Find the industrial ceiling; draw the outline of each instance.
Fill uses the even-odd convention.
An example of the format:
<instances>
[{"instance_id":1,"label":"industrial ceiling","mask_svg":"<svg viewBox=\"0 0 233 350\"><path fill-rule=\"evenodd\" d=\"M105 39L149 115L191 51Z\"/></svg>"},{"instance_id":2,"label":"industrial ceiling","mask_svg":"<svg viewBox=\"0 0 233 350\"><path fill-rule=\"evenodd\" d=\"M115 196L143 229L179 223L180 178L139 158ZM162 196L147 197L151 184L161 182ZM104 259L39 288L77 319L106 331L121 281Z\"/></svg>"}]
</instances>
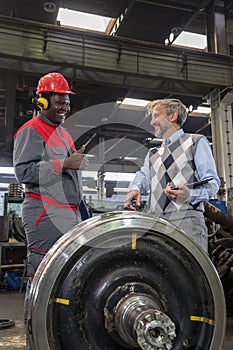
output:
<instances>
[{"instance_id":1,"label":"industrial ceiling","mask_svg":"<svg viewBox=\"0 0 233 350\"><path fill-rule=\"evenodd\" d=\"M105 152L110 152L116 143L115 138L129 139L146 144L146 139L151 136L152 131L142 109L123 108L119 104L125 97L138 98L149 100L167 97L178 97L188 106L192 105L196 107L202 103L209 103L208 94L217 89L223 90L231 85L231 42L227 44L229 53L217 52L211 43L210 34L208 52L203 52L182 48L166 47L164 43L172 31L179 34L182 30L205 34L217 20L221 25L232 22L233 1L195 0L191 1L179 0L162 1L150 0L56 0L50 1L10 0L2 2L0 10L1 22L1 47L0 51L1 95L8 103L7 111L1 113L2 148L6 157L11 158L12 144L12 135L16 128L32 116L32 98L35 92L37 82L41 75L53 70L59 71L66 76L76 93L72 100L72 116L78 130L77 143L81 143L95 131L101 137L114 140ZM59 7L97 14L113 18L108 29L108 34L92 33L88 31L60 27L56 20ZM189 132L201 132L211 140L211 119L205 115L189 116L185 129ZM115 158L138 154L137 148L134 144L135 151L125 152L126 147L121 148L117 146L118 151L108 157ZM43 36L43 47L41 52L31 41L39 40ZM12 108L9 90L15 86L16 90L12 97L17 101ZM88 146L89 150L98 144L97 138ZM84 56L92 49L94 63L91 58ZM9 110L14 119L9 122ZM116 49L117 53L116 63L112 63L115 58ZM106 56L101 56L105 49ZM92 121L93 115L95 119L94 126ZM66 51L67 43L71 44ZM71 122L70 129L74 128ZM231 33L227 36L231 39ZM106 108L104 113L102 107ZM99 58L97 63L97 53Z\"/></svg>"}]
</instances>

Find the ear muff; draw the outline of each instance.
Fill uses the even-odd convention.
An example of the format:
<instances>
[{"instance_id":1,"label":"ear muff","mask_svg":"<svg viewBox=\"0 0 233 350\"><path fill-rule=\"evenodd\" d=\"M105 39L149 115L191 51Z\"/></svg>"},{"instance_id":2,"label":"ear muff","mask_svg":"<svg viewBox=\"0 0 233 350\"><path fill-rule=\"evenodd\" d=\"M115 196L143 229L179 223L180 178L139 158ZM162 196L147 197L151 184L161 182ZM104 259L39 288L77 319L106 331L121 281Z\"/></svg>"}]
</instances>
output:
<instances>
[{"instance_id":1,"label":"ear muff","mask_svg":"<svg viewBox=\"0 0 233 350\"><path fill-rule=\"evenodd\" d=\"M43 97L39 97L37 100L37 102L38 106L45 110L49 109L50 102L47 98Z\"/></svg>"}]
</instances>

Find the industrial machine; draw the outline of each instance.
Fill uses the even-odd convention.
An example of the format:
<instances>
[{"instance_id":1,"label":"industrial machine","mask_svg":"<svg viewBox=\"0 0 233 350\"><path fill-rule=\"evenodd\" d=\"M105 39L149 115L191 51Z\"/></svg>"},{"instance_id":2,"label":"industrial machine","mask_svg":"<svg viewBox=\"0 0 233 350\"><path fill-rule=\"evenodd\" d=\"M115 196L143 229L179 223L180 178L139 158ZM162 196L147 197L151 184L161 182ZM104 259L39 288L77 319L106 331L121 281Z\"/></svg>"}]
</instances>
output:
<instances>
[{"instance_id":1,"label":"industrial machine","mask_svg":"<svg viewBox=\"0 0 233 350\"><path fill-rule=\"evenodd\" d=\"M40 265L33 282L29 300L28 324L30 345L35 350L64 350L71 349L90 350L118 350L133 349L178 350L185 349L212 350L221 349L225 333L226 311L224 294L219 275L207 254L200 249L188 235L163 220L155 218L142 212L121 211L106 213L92 218L76 226L62 237L50 250Z\"/></svg>"}]
</instances>

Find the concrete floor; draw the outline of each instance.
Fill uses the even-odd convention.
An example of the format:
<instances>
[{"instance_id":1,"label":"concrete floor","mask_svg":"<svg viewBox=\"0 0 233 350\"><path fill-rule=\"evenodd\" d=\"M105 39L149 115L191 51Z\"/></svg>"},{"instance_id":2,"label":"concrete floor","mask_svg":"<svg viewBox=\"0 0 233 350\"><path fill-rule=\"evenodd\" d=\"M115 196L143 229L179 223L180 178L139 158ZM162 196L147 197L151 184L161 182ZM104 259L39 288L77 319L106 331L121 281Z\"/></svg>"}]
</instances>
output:
<instances>
[{"instance_id":1,"label":"concrete floor","mask_svg":"<svg viewBox=\"0 0 233 350\"><path fill-rule=\"evenodd\" d=\"M13 292L5 293L0 293L0 319L11 319L15 322L15 326L5 329L0 329L0 350L13 350L20 349L25 350L25 336L23 322L23 311L24 293ZM227 323L226 335L223 350L233 350L233 316L232 318L228 318ZM219 349L213 349L216 350L221 350Z\"/></svg>"},{"instance_id":2,"label":"concrete floor","mask_svg":"<svg viewBox=\"0 0 233 350\"><path fill-rule=\"evenodd\" d=\"M15 322L15 326L5 329L0 329L0 349L5 350L26 349L25 333L24 329L23 320L23 311L24 293L12 292L7 293L0 293L0 319L10 319Z\"/></svg>"}]
</instances>

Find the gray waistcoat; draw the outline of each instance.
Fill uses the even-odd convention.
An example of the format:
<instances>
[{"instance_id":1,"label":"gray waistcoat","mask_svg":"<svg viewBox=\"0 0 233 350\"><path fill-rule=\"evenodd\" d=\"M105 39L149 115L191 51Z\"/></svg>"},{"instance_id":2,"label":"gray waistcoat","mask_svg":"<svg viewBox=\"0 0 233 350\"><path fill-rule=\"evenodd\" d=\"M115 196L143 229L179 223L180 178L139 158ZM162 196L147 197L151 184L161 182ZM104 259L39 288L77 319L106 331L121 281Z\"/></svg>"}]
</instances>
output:
<instances>
[{"instance_id":1,"label":"gray waistcoat","mask_svg":"<svg viewBox=\"0 0 233 350\"><path fill-rule=\"evenodd\" d=\"M181 204L178 204L172 201L164 194L163 190L168 182L174 185L190 183L198 180L196 169L194 162L194 157L196 146L202 135L188 134L183 134L181 137L168 145L162 145L159 149L155 148L151 150L150 158L151 190L149 204L149 211L157 216L160 216L165 213L167 214L177 212L188 210L203 210L200 206L195 208L187 201Z\"/></svg>"}]
</instances>

